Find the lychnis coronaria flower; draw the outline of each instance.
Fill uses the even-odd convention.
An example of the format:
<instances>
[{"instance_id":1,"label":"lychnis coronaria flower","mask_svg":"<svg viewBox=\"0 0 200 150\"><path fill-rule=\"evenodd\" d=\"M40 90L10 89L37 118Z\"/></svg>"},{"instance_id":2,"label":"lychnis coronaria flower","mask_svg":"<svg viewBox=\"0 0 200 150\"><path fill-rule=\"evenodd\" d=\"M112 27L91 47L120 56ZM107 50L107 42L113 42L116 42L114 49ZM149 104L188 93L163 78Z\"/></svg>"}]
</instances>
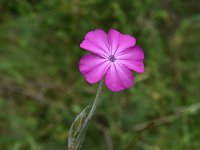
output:
<instances>
[{"instance_id":1,"label":"lychnis coronaria flower","mask_svg":"<svg viewBox=\"0 0 200 150\"><path fill-rule=\"evenodd\" d=\"M85 38L80 45L80 47L87 50L92 53L82 57L80 61L79 67L80 71L89 83L98 83L101 79L105 77L105 83L108 88L113 91L120 91L128 88L132 86L134 81L134 77L131 70L141 73L145 72L144 71L144 62L143 64L144 54L142 48L136 45L136 39L131 36L126 34L122 34L114 29L110 29L107 35L102 29L98 29L88 32L85 36Z\"/></svg>"}]
</instances>

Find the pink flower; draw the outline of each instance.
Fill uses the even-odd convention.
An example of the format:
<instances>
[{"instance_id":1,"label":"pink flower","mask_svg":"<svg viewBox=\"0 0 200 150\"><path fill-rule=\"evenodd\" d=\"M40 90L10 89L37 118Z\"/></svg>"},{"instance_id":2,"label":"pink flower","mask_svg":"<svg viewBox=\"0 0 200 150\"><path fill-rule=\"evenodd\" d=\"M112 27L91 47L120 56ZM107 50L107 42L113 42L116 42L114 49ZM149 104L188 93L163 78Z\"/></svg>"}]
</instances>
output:
<instances>
[{"instance_id":1,"label":"pink flower","mask_svg":"<svg viewBox=\"0 0 200 150\"><path fill-rule=\"evenodd\" d=\"M145 72L144 71L144 63L143 65L144 54L142 48L136 45L136 39L130 35L122 34L114 29L110 29L107 35L102 29L98 29L88 32L85 36L85 38L80 45L80 47L89 51L92 53L82 57L80 61L79 67L80 71L89 83L98 83L105 75L105 83L108 88L112 91L120 91L129 88L133 85L134 77L131 70L141 73Z\"/></svg>"}]
</instances>

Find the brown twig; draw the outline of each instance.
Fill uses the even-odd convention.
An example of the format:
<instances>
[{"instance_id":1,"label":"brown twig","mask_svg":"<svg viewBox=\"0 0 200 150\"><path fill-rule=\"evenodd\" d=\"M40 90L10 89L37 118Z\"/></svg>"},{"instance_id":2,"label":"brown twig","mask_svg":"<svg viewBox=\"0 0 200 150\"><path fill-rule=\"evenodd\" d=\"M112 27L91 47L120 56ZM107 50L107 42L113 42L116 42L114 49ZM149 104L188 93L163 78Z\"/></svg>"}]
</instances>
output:
<instances>
[{"instance_id":1,"label":"brown twig","mask_svg":"<svg viewBox=\"0 0 200 150\"><path fill-rule=\"evenodd\" d=\"M105 141L107 148L107 150L113 150L113 144L110 133L108 129L109 128L107 128L101 124L98 124L98 128L103 132Z\"/></svg>"},{"instance_id":2,"label":"brown twig","mask_svg":"<svg viewBox=\"0 0 200 150\"><path fill-rule=\"evenodd\" d=\"M175 112L175 113L168 116L166 116L156 119L152 120L148 122L141 123L134 126L134 130L136 133L128 144L125 148L124 150L128 150L132 149L132 148L140 139L144 132L144 131L148 131L148 129L162 125L169 123L185 115L191 114L196 112L200 110L200 103L196 103L188 107L183 107Z\"/></svg>"},{"instance_id":3,"label":"brown twig","mask_svg":"<svg viewBox=\"0 0 200 150\"><path fill-rule=\"evenodd\" d=\"M190 105L192 106L182 108L175 112L174 114L167 116L152 120L148 122L142 123L134 126L134 130L137 132L142 132L140 131L147 129L145 128L153 127L165 124L171 122L180 117L184 115L189 114L194 112L198 112L196 111L200 110L200 103L196 103L198 104Z\"/></svg>"}]
</instances>

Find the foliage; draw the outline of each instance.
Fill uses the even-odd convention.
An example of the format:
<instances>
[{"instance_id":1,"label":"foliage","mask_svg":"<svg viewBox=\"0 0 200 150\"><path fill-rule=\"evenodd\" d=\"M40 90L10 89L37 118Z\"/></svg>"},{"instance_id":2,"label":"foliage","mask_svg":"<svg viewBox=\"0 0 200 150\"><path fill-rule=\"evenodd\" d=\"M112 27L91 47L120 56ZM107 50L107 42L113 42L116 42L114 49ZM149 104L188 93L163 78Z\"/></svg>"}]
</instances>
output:
<instances>
[{"instance_id":1,"label":"foliage","mask_svg":"<svg viewBox=\"0 0 200 150\"><path fill-rule=\"evenodd\" d=\"M167 1L163 0L158 1L154 0L115 0L43 0L0 0L0 7L0 122L0 149L7 150L53 150L57 149L62 150L67 149L67 139L69 128L75 117L82 109L92 102L98 85L88 85L78 71L79 58L87 53L78 47L85 33L92 29L101 28L107 31L111 27L132 35L136 37L138 42L145 50L145 74L135 75L135 87L119 93L113 93L104 87L102 97L102 101L90 126L82 149L106 150L105 133L109 131L115 150L125 149L132 141L136 142L128 149L133 150L186 150L191 149L196 150L200 149L200 119L200 112L196 111L180 117L173 121L155 128L149 128L139 133L133 129L137 124L170 115L180 108L189 106L198 103L200 99L200 41L200 22L199 5L197 0L184 0L180 1L174 0Z\"/></svg>"}]
</instances>

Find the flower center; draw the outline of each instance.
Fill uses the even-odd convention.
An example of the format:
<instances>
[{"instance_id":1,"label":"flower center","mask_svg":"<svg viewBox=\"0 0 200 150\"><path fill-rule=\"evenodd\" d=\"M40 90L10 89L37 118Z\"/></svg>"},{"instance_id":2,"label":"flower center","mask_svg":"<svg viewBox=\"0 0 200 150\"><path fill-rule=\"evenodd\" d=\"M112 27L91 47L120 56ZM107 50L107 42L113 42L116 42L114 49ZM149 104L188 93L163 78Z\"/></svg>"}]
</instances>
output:
<instances>
[{"instance_id":1,"label":"flower center","mask_svg":"<svg viewBox=\"0 0 200 150\"><path fill-rule=\"evenodd\" d=\"M114 55L112 55L109 57L109 61L114 62L116 59Z\"/></svg>"}]
</instances>

